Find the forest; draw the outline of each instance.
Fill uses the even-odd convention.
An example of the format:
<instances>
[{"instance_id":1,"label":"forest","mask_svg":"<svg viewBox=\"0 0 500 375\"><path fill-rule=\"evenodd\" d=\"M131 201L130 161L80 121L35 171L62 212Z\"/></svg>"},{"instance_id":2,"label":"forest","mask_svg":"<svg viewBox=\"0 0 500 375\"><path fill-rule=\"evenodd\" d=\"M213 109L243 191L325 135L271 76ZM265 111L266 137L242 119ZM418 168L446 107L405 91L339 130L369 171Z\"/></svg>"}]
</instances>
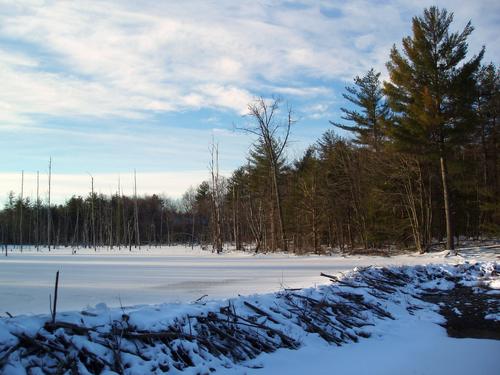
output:
<instances>
[{"instance_id":1,"label":"forest","mask_svg":"<svg viewBox=\"0 0 500 375\"><path fill-rule=\"evenodd\" d=\"M9 246L61 247L125 248L183 243L204 246L221 253L226 246L256 252L280 251L325 253L333 249L344 251L402 248L425 252L437 245L453 250L461 240L498 237L500 233L500 141L498 118L500 103L500 78L497 64L483 61L484 49L469 54L467 39L474 30L470 22L460 32L453 31L453 13L432 6L412 20L411 34L393 46L386 64L388 77L384 82L379 71L371 69L345 87L342 122L331 121L331 129L323 134L295 161L286 157L292 128L308 124L295 124L294 113L281 98L260 98L248 104L248 123L240 131L249 133L256 138L245 164L226 177L219 173L219 151L216 142L212 144L209 179L186 192L180 201L161 196L125 196L119 190L112 196L90 192L87 197L73 196L63 204L53 204L38 197L34 200L12 191L0 215L0 239L6 254ZM337 128L346 131L349 136L344 138L338 135Z\"/></svg>"}]
</instances>

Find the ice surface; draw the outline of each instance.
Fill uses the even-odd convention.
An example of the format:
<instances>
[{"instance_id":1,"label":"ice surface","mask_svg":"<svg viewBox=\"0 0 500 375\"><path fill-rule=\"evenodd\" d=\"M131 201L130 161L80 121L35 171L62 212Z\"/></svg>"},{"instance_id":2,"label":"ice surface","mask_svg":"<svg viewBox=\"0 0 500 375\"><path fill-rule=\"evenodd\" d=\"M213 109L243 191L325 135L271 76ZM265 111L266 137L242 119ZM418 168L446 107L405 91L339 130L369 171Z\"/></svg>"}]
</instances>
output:
<instances>
[{"instance_id":1,"label":"ice surface","mask_svg":"<svg viewBox=\"0 0 500 375\"><path fill-rule=\"evenodd\" d=\"M209 299L230 298L242 295L273 292L285 287L307 287L327 283L327 279L320 276L321 272L333 274L349 270L357 266L380 265L410 265L434 263L459 263L464 261L464 257L445 257L445 252L422 255L410 254L391 257L346 256L296 256L283 254L259 255L237 252L219 255L196 248L178 246L127 251L127 249L115 250L100 249L96 252L91 249L79 249L74 256L71 249L56 249L49 252L45 249L41 252L25 251L21 254L17 251L10 253L8 257L0 257L0 315L7 311L12 315L49 312L49 294L53 293L53 287L56 270L60 270L60 285L58 301L58 311L77 310L103 302L112 307L171 302L190 302L206 294ZM478 256L475 252L473 259L495 259L498 255L490 252Z\"/></svg>"}]
</instances>

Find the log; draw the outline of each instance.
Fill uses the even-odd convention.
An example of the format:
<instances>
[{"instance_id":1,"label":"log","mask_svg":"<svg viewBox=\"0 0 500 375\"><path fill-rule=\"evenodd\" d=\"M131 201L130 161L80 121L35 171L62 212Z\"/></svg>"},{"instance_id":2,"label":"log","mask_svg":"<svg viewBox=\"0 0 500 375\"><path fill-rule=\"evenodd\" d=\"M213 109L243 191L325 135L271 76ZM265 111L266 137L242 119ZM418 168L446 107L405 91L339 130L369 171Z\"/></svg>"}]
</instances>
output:
<instances>
[{"instance_id":1,"label":"log","mask_svg":"<svg viewBox=\"0 0 500 375\"><path fill-rule=\"evenodd\" d=\"M78 335L84 335L88 333L90 331L95 331L95 329L89 327L81 326L72 323L66 322L46 322L44 326L44 327L48 332L52 332L60 328L71 331Z\"/></svg>"}]
</instances>

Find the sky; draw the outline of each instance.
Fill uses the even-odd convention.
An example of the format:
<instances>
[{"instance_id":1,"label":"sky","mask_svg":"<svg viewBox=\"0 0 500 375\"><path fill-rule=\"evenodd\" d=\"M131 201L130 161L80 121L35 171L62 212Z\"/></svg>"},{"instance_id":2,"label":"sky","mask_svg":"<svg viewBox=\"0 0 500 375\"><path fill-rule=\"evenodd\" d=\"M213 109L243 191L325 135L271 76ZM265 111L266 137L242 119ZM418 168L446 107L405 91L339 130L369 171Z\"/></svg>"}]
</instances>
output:
<instances>
[{"instance_id":1,"label":"sky","mask_svg":"<svg viewBox=\"0 0 500 375\"><path fill-rule=\"evenodd\" d=\"M486 44L485 62L499 60L500 2L493 0L457 1L448 0L436 2L391 0L371 1L277 1L190 0L180 1L90 1L0 1L0 203L10 191L20 192L22 169L25 175L24 195L33 197L36 192L36 171L40 172L40 196L46 197L48 162L52 156L53 176L53 200L61 202L73 195L85 195L90 189L90 173L94 178L96 191L106 194L116 192L119 180L125 194L132 194L133 170L137 170L138 194L158 193L177 198L190 186L194 186L208 177L209 146L214 139L219 145L221 171L227 174L244 163L253 139L239 129L252 120L247 115L247 105L257 98L282 97L282 110L291 106L295 121L287 157L294 160L326 130L333 129L328 120L339 121L340 107L348 105L342 97L344 86L373 67L386 78L385 64L392 44L400 46L402 38L411 33L411 18L433 3L455 13L452 30L461 30L470 19L476 30L469 39L470 55L477 53Z\"/></svg>"}]
</instances>

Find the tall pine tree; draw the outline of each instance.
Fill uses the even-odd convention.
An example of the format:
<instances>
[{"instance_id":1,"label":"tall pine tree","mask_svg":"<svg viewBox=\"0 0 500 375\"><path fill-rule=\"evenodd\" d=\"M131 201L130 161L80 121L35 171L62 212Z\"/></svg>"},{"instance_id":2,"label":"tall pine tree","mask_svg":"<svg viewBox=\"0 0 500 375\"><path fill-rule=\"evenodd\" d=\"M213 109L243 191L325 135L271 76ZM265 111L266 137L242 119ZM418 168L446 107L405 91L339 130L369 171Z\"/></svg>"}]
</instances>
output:
<instances>
[{"instance_id":1,"label":"tall pine tree","mask_svg":"<svg viewBox=\"0 0 500 375\"><path fill-rule=\"evenodd\" d=\"M447 237L447 249L454 249L453 233L447 165L448 156L455 146L463 144L472 131L472 122L475 83L474 79L484 53L484 49L476 56L465 62L468 46L466 40L473 30L470 21L461 33L450 32L449 28L453 20L453 14L435 7L424 10L423 16L413 18L413 35L406 37L402 40L404 57L395 46L391 49L390 60L387 65L391 81L384 83L384 90L391 110L395 113L391 134L396 144L406 151L433 156L439 161L441 175Z\"/></svg>"},{"instance_id":2,"label":"tall pine tree","mask_svg":"<svg viewBox=\"0 0 500 375\"><path fill-rule=\"evenodd\" d=\"M375 150L378 149L382 140L383 131L382 130L383 124L387 117L389 112L388 107L384 100L381 84L379 79L380 75L372 68L362 77L357 76L354 80L354 86L345 86L347 93L342 94L344 98L360 109L360 110L341 108L343 114L342 119L349 121L353 125L347 125L329 121L332 125L354 133L356 137L354 141L355 143L371 147Z\"/></svg>"}]
</instances>

